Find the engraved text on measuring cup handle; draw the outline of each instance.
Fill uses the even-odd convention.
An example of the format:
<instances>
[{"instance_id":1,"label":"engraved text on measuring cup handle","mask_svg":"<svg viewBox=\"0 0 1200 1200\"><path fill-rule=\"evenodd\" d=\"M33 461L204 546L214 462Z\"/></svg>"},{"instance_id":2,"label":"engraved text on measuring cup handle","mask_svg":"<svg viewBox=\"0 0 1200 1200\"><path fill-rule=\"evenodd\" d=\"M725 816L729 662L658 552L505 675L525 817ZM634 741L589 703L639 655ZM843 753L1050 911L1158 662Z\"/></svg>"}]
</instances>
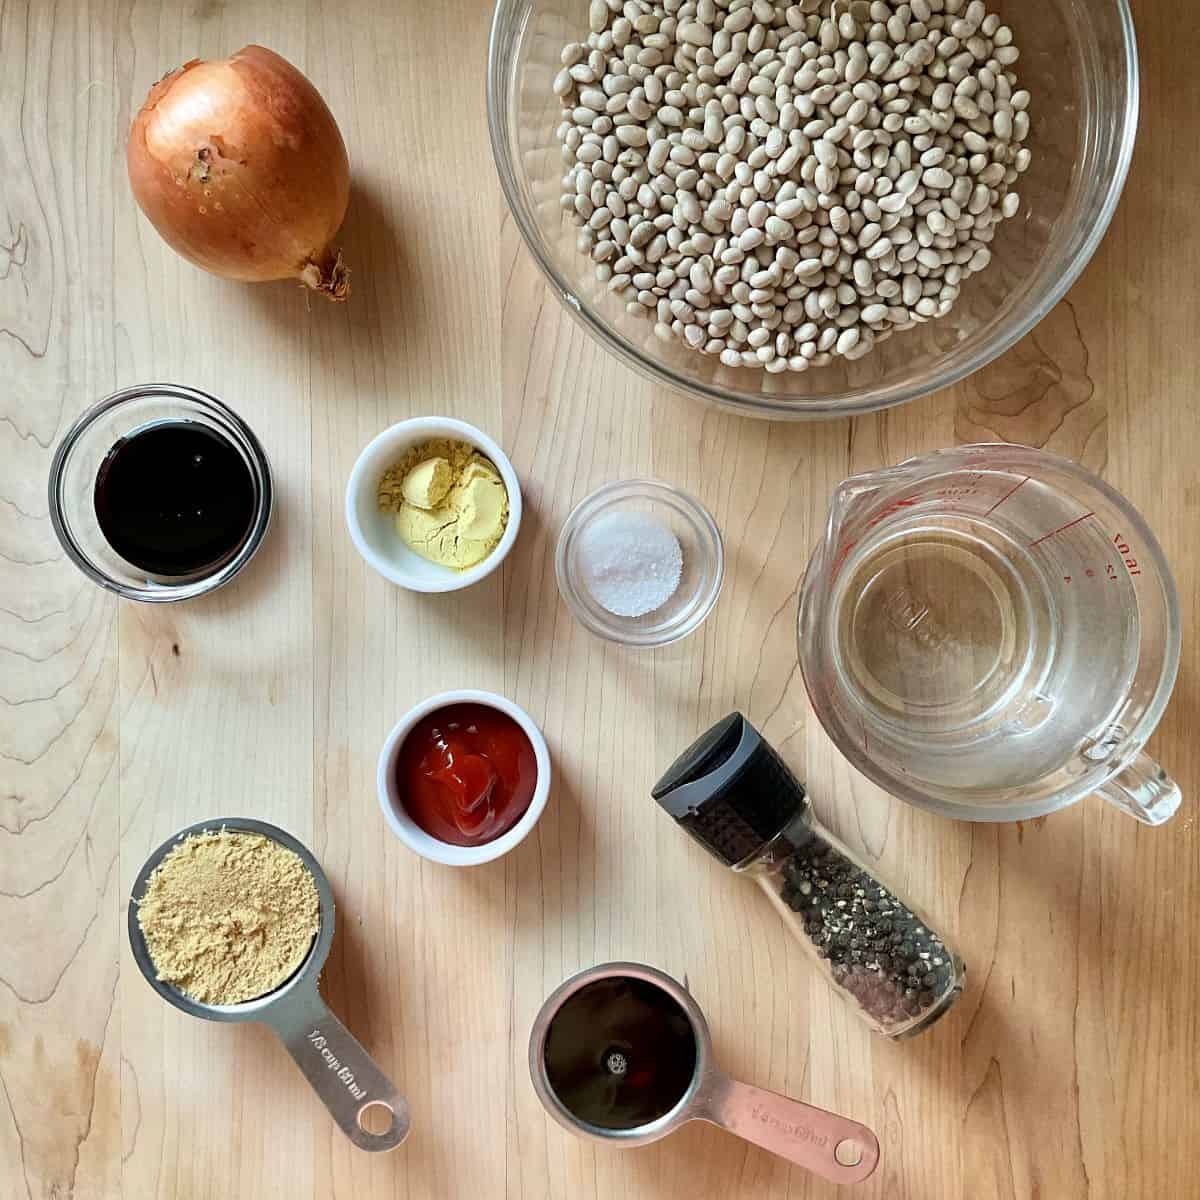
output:
<instances>
[{"instance_id":1,"label":"engraved text on measuring cup handle","mask_svg":"<svg viewBox=\"0 0 1200 1200\"><path fill-rule=\"evenodd\" d=\"M793 1099L715 1074L705 1087L696 1115L834 1182L851 1183L866 1179L875 1169L880 1155L877 1137L866 1125Z\"/></svg>"},{"instance_id":2,"label":"engraved text on measuring cup handle","mask_svg":"<svg viewBox=\"0 0 1200 1200\"><path fill-rule=\"evenodd\" d=\"M391 1081L378 1067L367 1052L323 1002L315 989L291 994L268 1015L267 1022L273 1028L340 1128L357 1147L374 1152L396 1148L407 1136L410 1123L408 1104Z\"/></svg>"}]
</instances>

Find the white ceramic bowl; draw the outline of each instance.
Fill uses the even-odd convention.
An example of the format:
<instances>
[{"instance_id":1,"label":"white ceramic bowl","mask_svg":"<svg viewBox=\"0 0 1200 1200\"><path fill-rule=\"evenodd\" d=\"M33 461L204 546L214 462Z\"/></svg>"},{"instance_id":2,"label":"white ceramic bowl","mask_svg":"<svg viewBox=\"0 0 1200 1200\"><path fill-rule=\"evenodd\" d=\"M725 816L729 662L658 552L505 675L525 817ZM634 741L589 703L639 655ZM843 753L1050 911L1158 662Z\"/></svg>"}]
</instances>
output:
<instances>
[{"instance_id":1,"label":"white ceramic bowl","mask_svg":"<svg viewBox=\"0 0 1200 1200\"><path fill-rule=\"evenodd\" d=\"M493 693L475 690L458 690L435 695L414 707L395 725L384 744L378 761L377 782L379 802L388 826L410 849L428 860L452 866L473 866L497 859L516 847L536 824L546 806L551 784L551 766L548 748L542 733L529 715L512 701ZM396 759L407 736L418 722L434 711L457 703L470 703L491 707L511 717L524 731L534 750L537 774L534 793L528 808L517 823L503 835L479 846L463 847L443 842L424 831L406 813L396 780Z\"/></svg>"},{"instance_id":2,"label":"white ceramic bowl","mask_svg":"<svg viewBox=\"0 0 1200 1200\"><path fill-rule=\"evenodd\" d=\"M519 482L509 459L492 439L472 425L451 418L427 417L404 420L379 433L361 452L351 472L346 491L346 521L351 538L363 559L389 581L414 591L434 593L460 590L480 581L496 569L514 544L521 523L522 507ZM496 466L508 494L509 514L506 528L498 545L483 561L466 570L457 571L426 560L405 546L395 531L392 516L379 510L376 495L379 480L411 447L436 438L449 438L470 443Z\"/></svg>"}]
</instances>

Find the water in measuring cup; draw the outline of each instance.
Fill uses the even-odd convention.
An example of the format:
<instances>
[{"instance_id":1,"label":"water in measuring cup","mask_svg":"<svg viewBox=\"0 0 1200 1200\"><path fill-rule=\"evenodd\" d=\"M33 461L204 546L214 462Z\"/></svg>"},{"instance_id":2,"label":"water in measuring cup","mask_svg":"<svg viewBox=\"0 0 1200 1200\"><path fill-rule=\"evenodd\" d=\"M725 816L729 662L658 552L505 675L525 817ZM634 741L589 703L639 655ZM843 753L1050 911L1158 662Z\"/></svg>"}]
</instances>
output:
<instances>
[{"instance_id":1,"label":"water in measuring cup","mask_svg":"<svg viewBox=\"0 0 1200 1200\"><path fill-rule=\"evenodd\" d=\"M1020 476L1022 499L990 512L989 496L1004 495L1010 481L1001 473L988 472L990 484L977 505L919 504L899 512L859 539L839 571L832 604L834 660L850 730L859 730L865 753L886 759L915 782L961 790L1019 788L1059 766L1089 739L1100 736L1123 699L1136 665L1139 633L1132 581L1105 530L1060 494Z\"/></svg>"}]
</instances>

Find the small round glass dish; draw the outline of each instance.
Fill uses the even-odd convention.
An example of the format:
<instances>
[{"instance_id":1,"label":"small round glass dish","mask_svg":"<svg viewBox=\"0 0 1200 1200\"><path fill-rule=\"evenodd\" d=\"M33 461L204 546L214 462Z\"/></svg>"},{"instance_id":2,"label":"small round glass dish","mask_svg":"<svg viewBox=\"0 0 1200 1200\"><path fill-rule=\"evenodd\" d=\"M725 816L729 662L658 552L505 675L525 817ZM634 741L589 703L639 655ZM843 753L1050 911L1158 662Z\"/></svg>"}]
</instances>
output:
<instances>
[{"instance_id":1,"label":"small round glass dish","mask_svg":"<svg viewBox=\"0 0 1200 1200\"><path fill-rule=\"evenodd\" d=\"M710 513L694 497L668 484L649 479L634 479L605 484L581 501L566 519L558 539L555 565L559 589L570 611L588 630L599 637L633 647L663 646L684 638L700 626L714 606L723 584L724 556L721 534ZM683 553L680 583L669 599L651 612L635 617L620 616L608 610L593 597L585 581L581 552L582 537L599 517L618 512L646 514L671 529Z\"/></svg>"},{"instance_id":2,"label":"small round glass dish","mask_svg":"<svg viewBox=\"0 0 1200 1200\"><path fill-rule=\"evenodd\" d=\"M270 468L261 444L246 424L224 403L202 392L175 384L147 384L121 390L96 403L76 420L57 447L51 466L48 488L49 513L54 531L69 558L95 583L127 599L155 603L190 599L212 591L232 579L252 558L265 537L272 513L273 489ZM95 485L101 464L118 441L162 422L196 421L217 433L245 460L252 486L253 514L243 539L227 556L187 576L155 576L125 560L110 545L100 527L95 508Z\"/></svg>"}]
</instances>

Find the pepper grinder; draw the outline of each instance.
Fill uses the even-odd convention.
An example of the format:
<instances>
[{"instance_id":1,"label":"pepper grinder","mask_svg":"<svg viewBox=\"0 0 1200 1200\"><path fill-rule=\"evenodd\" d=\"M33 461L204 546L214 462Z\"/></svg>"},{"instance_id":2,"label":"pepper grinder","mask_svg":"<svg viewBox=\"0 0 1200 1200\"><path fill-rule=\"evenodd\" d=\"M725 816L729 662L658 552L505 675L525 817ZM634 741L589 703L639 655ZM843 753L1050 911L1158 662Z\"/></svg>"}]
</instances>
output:
<instances>
[{"instance_id":1,"label":"pepper grinder","mask_svg":"<svg viewBox=\"0 0 1200 1200\"><path fill-rule=\"evenodd\" d=\"M828 980L876 1032L896 1040L924 1031L949 1009L963 989L966 968L959 956L920 914L877 878L871 869L817 821L804 788L779 755L741 713L735 712L716 724L684 751L653 788L652 796L671 817L720 862L755 881L763 889Z\"/></svg>"}]
</instances>

